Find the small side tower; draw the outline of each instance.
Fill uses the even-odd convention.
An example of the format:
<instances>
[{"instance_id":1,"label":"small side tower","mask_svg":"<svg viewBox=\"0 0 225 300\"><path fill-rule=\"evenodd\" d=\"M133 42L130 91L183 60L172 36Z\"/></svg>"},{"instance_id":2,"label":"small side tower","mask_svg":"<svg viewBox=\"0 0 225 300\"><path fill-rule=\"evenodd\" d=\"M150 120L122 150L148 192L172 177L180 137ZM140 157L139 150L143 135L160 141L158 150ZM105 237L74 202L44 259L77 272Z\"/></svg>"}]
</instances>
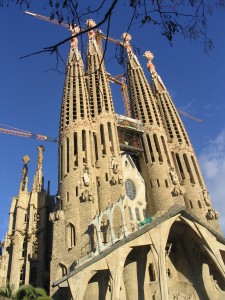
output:
<instances>
[{"instance_id":1,"label":"small side tower","mask_svg":"<svg viewBox=\"0 0 225 300\"><path fill-rule=\"evenodd\" d=\"M197 158L187 133L181 119L165 86L152 63L153 55L150 51L146 51L145 56L148 61L147 66L151 74L152 88L158 104L169 143L169 148L182 189L184 193L185 205L190 211L204 221L209 222L214 229L221 233L219 225L217 220L219 216L217 212L213 210L209 195L198 163Z\"/></svg>"},{"instance_id":2,"label":"small side tower","mask_svg":"<svg viewBox=\"0 0 225 300\"><path fill-rule=\"evenodd\" d=\"M36 173L34 179L32 191L30 193L27 188L28 178L28 162L31 160L27 154L23 158L24 163L18 196L13 198L10 213L8 231L6 235L3 254L2 256L5 264L5 273L0 280L4 285L7 282L16 289L22 284L31 284L35 286L44 287L47 291L49 287L49 279L50 257L51 247L49 243L51 243L51 236L52 232L50 224L48 221L48 215L54 206L54 199L51 197L46 195L43 184L43 180L42 163L44 146L38 146L38 163Z\"/></svg>"},{"instance_id":3,"label":"small side tower","mask_svg":"<svg viewBox=\"0 0 225 300\"><path fill-rule=\"evenodd\" d=\"M130 93L130 97L133 109L133 117L142 121L144 125L143 142L144 154L141 160L141 173L145 181L147 190L146 194L148 207L148 212L150 215L154 214L158 211L166 210L171 207L174 203L178 203L184 206L184 202L181 190L168 146L167 139L160 113L156 101L145 76L142 68L136 56L133 51L129 42L132 38L128 33L124 33L125 45L127 52L127 63L128 85Z\"/></svg>"}]
</instances>

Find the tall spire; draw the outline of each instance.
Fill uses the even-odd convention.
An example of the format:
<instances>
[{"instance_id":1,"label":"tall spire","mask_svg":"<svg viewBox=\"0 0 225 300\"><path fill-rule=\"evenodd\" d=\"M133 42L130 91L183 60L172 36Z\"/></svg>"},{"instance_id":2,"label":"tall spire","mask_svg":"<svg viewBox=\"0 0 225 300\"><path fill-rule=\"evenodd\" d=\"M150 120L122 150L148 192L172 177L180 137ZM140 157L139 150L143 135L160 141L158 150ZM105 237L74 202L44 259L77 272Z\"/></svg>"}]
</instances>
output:
<instances>
[{"instance_id":1,"label":"tall spire","mask_svg":"<svg viewBox=\"0 0 225 300\"><path fill-rule=\"evenodd\" d=\"M114 109L112 100L112 96L107 75L104 64L104 58L95 38L95 33L93 29L88 32L88 38L89 38L88 42L87 61L87 68L86 73L88 77L88 88L90 99L90 109L91 117L95 118L103 113L114 113ZM89 30L97 24L91 19L86 22Z\"/></svg>"},{"instance_id":2,"label":"tall spire","mask_svg":"<svg viewBox=\"0 0 225 300\"><path fill-rule=\"evenodd\" d=\"M182 185L184 196L185 204L188 209L199 217L204 221L209 221L214 229L219 230L218 223L216 219L211 217L212 207L208 192L202 176L200 168L198 164L197 158L185 128L169 94L162 80L156 71L156 69L152 61L154 56L150 51L146 51L144 56L147 58L147 66L151 75L152 87L159 107L163 122L169 142L169 147L178 176L180 184Z\"/></svg>"},{"instance_id":3,"label":"tall spire","mask_svg":"<svg viewBox=\"0 0 225 300\"><path fill-rule=\"evenodd\" d=\"M71 41L71 46L67 62L66 72L66 76L64 86L63 98L61 108L60 133L63 134L68 126L73 126L74 122L82 120L87 119L89 115L88 101L88 97L85 79L84 68L83 63L80 52L78 49L78 38L73 36L81 31L77 26L71 29L73 37Z\"/></svg>"},{"instance_id":4,"label":"tall spire","mask_svg":"<svg viewBox=\"0 0 225 300\"><path fill-rule=\"evenodd\" d=\"M169 151L166 135L156 100L152 92L143 70L130 44L131 37L128 33L124 33L123 35L127 52L127 62L128 86L129 86L131 102L134 109L134 117L143 121L144 125L143 144L145 156L141 159L141 171L146 183L148 208L150 214L153 214L160 210L164 210L169 208L175 203L184 204L181 188L177 179L177 175L173 164L171 155Z\"/></svg>"},{"instance_id":5,"label":"tall spire","mask_svg":"<svg viewBox=\"0 0 225 300\"><path fill-rule=\"evenodd\" d=\"M22 160L24 163L22 173L22 177L21 179L19 192L24 191L28 191L27 187L28 181L28 164L30 160L29 156L27 155L25 155L22 159Z\"/></svg>"},{"instance_id":6,"label":"tall spire","mask_svg":"<svg viewBox=\"0 0 225 300\"><path fill-rule=\"evenodd\" d=\"M182 122L176 109L166 88L161 78L157 73L154 65L152 62L154 55L150 51L146 51L144 55L148 59L147 66L151 75L152 82L152 86L154 93L157 97L160 109L166 130L168 138L181 144L185 144L190 147L191 145L189 138Z\"/></svg>"},{"instance_id":7,"label":"tall spire","mask_svg":"<svg viewBox=\"0 0 225 300\"><path fill-rule=\"evenodd\" d=\"M43 155L44 147L41 145L37 147L38 153L37 166L36 173L34 177L33 186L32 190L38 192L42 191L44 187L43 186L43 173L42 169Z\"/></svg>"}]
</instances>

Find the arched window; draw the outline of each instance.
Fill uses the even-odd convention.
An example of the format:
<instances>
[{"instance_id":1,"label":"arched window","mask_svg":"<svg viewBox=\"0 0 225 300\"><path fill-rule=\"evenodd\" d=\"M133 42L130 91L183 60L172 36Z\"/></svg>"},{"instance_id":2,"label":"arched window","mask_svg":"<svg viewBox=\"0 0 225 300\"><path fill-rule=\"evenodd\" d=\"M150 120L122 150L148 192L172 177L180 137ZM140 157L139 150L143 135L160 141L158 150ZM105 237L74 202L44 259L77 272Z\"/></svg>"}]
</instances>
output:
<instances>
[{"instance_id":1,"label":"arched window","mask_svg":"<svg viewBox=\"0 0 225 300\"><path fill-rule=\"evenodd\" d=\"M37 268L34 266L32 266L30 272L30 278L29 283L35 287L37 286Z\"/></svg>"},{"instance_id":2,"label":"arched window","mask_svg":"<svg viewBox=\"0 0 225 300\"><path fill-rule=\"evenodd\" d=\"M25 283L25 270L24 265L22 265L20 273L20 285L26 284Z\"/></svg>"},{"instance_id":3,"label":"arched window","mask_svg":"<svg viewBox=\"0 0 225 300\"><path fill-rule=\"evenodd\" d=\"M75 246L76 242L75 227L73 224L69 223L68 228L68 248L71 248Z\"/></svg>"}]
</instances>

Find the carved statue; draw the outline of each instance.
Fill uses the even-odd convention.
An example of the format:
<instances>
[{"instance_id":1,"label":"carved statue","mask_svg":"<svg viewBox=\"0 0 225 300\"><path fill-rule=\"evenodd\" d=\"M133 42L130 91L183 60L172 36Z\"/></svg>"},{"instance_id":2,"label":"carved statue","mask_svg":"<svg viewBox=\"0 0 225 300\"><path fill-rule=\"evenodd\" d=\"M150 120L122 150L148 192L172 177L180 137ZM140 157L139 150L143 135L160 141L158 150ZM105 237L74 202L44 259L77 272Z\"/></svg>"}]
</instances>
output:
<instances>
[{"instance_id":1,"label":"carved statue","mask_svg":"<svg viewBox=\"0 0 225 300\"><path fill-rule=\"evenodd\" d=\"M112 156L111 165L112 170L113 168L113 173L116 173L114 174L118 173L118 163L117 163L115 155Z\"/></svg>"},{"instance_id":2,"label":"carved statue","mask_svg":"<svg viewBox=\"0 0 225 300\"><path fill-rule=\"evenodd\" d=\"M209 206L210 206L210 197L207 191L205 190L203 190L202 194L203 192L203 198L205 202L206 205Z\"/></svg>"},{"instance_id":3,"label":"carved statue","mask_svg":"<svg viewBox=\"0 0 225 300\"><path fill-rule=\"evenodd\" d=\"M178 184L178 176L177 175L174 167L171 167L170 172L171 179L173 184L176 185Z\"/></svg>"},{"instance_id":4,"label":"carved statue","mask_svg":"<svg viewBox=\"0 0 225 300\"><path fill-rule=\"evenodd\" d=\"M208 218L208 219L212 220L215 219L219 219L220 216L218 211L216 211L210 208L209 210L208 208L208 211L206 215Z\"/></svg>"},{"instance_id":5,"label":"carved statue","mask_svg":"<svg viewBox=\"0 0 225 300\"><path fill-rule=\"evenodd\" d=\"M84 184L86 187L90 185L90 177L89 170L90 169L86 168L85 167L83 176Z\"/></svg>"}]
</instances>

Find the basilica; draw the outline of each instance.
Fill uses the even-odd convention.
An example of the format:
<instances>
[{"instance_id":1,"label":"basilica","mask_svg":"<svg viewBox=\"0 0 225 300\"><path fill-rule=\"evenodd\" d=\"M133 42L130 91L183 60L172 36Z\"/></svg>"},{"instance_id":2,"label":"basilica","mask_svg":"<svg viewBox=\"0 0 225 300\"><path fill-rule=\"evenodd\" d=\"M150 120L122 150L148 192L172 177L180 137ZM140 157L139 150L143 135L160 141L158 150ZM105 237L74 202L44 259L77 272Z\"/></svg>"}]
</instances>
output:
<instances>
[{"instance_id":1,"label":"basilica","mask_svg":"<svg viewBox=\"0 0 225 300\"><path fill-rule=\"evenodd\" d=\"M0 285L4 286L8 282L17 288L23 283L45 288L54 299L99 300L185 299L198 300L225 300L225 243L219 223L219 212L214 210L191 142L177 110L165 85L153 63L153 54L148 50L144 54L149 72L146 76L132 48L130 34L124 32L121 44L126 53L126 74L122 77L111 77L105 67L101 44L103 37L101 32L92 29L95 25L94 20L88 20L88 39L85 68L79 49L78 39L76 35L79 31L78 27L73 28L70 51L68 56L59 123L58 191L54 196L50 194L50 188L44 186L43 175L43 164L44 146L38 146L37 167L31 191L27 188L29 156L24 156L22 174L18 195L13 198L9 215L9 224L0 261ZM120 83L127 115L118 115L114 110L114 103L110 87L111 81Z\"/></svg>"}]
</instances>

